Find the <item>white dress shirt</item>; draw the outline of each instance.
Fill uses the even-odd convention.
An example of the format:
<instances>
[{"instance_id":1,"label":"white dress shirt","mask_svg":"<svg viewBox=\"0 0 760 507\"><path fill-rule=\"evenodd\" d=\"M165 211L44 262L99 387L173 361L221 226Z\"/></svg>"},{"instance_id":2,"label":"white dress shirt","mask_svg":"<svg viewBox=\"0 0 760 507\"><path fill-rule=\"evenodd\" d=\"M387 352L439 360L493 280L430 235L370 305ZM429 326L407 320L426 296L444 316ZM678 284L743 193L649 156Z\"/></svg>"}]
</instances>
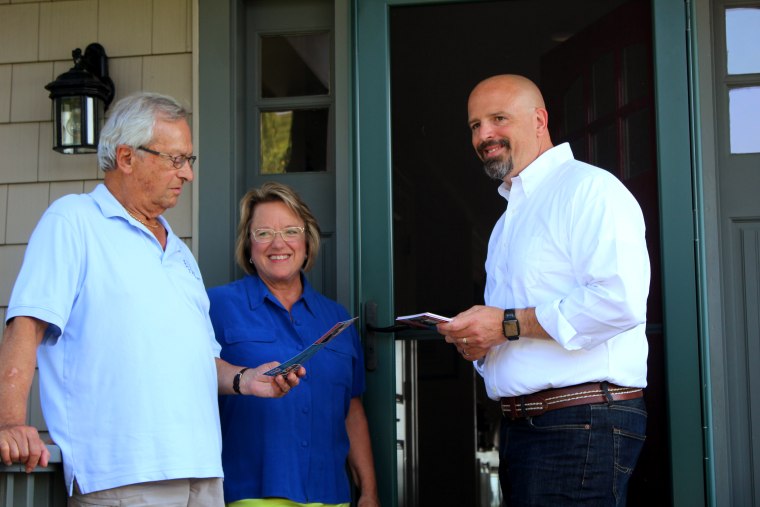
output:
<instances>
[{"instance_id":1,"label":"white dress shirt","mask_svg":"<svg viewBox=\"0 0 760 507\"><path fill-rule=\"evenodd\" d=\"M508 202L508 207L496 224L490 238L486 263L487 278L485 304L502 308L535 308L538 321L554 340L523 338L493 347L484 359L474 364L484 379L488 394L492 399L528 394L550 388L604 380L623 386L646 387L648 345L645 333L646 311L650 272L643 216L637 201L619 180L609 172L574 159L568 144L562 144L544 153L512 180L511 191L502 183L498 191Z\"/></svg>"}]
</instances>

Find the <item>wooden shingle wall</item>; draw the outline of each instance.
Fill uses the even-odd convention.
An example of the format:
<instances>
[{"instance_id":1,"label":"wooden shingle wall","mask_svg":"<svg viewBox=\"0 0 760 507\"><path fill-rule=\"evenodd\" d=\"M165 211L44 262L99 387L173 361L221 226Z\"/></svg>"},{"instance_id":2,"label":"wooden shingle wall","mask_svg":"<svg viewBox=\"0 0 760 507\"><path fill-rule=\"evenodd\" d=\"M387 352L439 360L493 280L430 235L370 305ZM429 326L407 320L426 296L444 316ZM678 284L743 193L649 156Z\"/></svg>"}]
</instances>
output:
<instances>
[{"instance_id":1,"label":"wooden shingle wall","mask_svg":"<svg viewBox=\"0 0 760 507\"><path fill-rule=\"evenodd\" d=\"M146 90L170 94L192 111L192 0L66 0L40 1L0 0L0 314L3 324L12 287L21 265L28 238L41 215L51 202L65 194L88 192L103 179L95 155L61 155L52 150L51 102L44 86L73 66L71 51L97 41L103 46L109 58L109 73L115 84L116 100L136 91ZM167 212L166 216L176 233L190 245L192 230L192 184L186 187L177 207Z\"/></svg>"}]
</instances>

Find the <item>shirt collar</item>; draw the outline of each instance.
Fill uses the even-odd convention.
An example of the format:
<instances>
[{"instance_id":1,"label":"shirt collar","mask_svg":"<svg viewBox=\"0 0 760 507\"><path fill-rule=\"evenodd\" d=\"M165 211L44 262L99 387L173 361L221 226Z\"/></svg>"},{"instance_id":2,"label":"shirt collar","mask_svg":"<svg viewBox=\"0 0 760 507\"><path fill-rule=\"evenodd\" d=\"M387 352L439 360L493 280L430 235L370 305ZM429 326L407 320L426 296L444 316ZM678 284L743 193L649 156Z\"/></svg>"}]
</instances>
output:
<instances>
[{"instance_id":1,"label":"shirt collar","mask_svg":"<svg viewBox=\"0 0 760 507\"><path fill-rule=\"evenodd\" d=\"M124 207L103 183L99 183L90 194L93 199L99 207L104 217L108 218L117 217L121 217L130 222L130 217ZM161 215L156 218L167 230L167 238L173 233L168 223Z\"/></svg>"},{"instance_id":2,"label":"shirt collar","mask_svg":"<svg viewBox=\"0 0 760 507\"><path fill-rule=\"evenodd\" d=\"M543 153L523 170L520 174L512 179L512 189L521 188L523 193L527 196L538 187L546 178L554 168L569 160L574 159L569 143L563 143L559 145L551 148ZM507 188L505 183L502 183L498 189L499 194L507 200L510 198L511 190Z\"/></svg>"},{"instance_id":3,"label":"shirt collar","mask_svg":"<svg viewBox=\"0 0 760 507\"><path fill-rule=\"evenodd\" d=\"M258 275L254 274L246 277L246 282L250 308L253 310L264 304L265 300L268 300L280 307L283 306L272 293ZM309 283L303 271L300 274L303 290L298 302L303 301L308 311L313 314L312 308L316 308L316 299L318 294Z\"/></svg>"}]
</instances>

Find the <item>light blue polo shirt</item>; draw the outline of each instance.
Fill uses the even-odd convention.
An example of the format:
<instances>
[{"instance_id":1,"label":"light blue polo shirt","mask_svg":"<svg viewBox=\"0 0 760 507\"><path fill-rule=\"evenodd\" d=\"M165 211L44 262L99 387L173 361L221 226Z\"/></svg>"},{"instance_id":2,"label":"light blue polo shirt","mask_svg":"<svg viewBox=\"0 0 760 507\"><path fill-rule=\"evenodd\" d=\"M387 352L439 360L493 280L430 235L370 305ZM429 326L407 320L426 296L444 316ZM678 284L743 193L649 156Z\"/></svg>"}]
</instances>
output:
<instances>
[{"instance_id":1,"label":"light blue polo shirt","mask_svg":"<svg viewBox=\"0 0 760 507\"><path fill-rule=\"evenodd\" d=\"M32 234L7 312L7 320L17 316L33 316L50 324L38 355L43 415L54 440L62 450L66 483L70 493L74 478L84 493L140 482L182 478L222 477L220 430L217 403L217 382L215 360L220 351L208 315L209 304L197 263L186 245L172 231L165 219L159 218L169 234L165 251L148 229L130 216L102 183L90 194L65 196L50 205Z\"/></svg>"}]
</instances>

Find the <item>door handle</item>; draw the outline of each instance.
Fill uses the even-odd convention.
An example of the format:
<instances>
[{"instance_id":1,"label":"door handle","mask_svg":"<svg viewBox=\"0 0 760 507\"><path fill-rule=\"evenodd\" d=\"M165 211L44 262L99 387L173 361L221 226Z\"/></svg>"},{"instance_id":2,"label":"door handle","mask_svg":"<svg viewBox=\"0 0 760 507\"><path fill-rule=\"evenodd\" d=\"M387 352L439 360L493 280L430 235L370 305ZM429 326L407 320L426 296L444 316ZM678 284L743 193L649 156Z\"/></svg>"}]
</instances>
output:
<instances>
[{"instance_id":1,"label":"door handle","mask_svg":"<svg viewBox=\"0 0 760 507\"><path fill-rule=\"evenodd\" d=\"M365 367L367 371L375 371L377 367L377 356L375 348L376 343L376 339L375 335L377 327L377 304L373 301L369 301L364 304L363 312L364 316L365 333L364 352Z\"/></svg>"},{"instance_id":2,"label":"door handle","mask_svg":"<svg viewBox=\"0 0 760 507\"><path fill-rule=\"evenodd\" d=\"M384 327L376 327L372 325L368 324L366 326L368 330L377 333L393 333L410 329L412 327L405 324L401 324Z\"/></svg>"},{"instance_id":3,"label":"door handle","mask_svg":"<svg viewBox=\"0 0 760 507\"><path fill-rule=\"evenodd\" d=\"M377 367L377 357L375 347L377 333L386 334L394 334L394 340L398 341L411 340L439 340L442 336L433 329L427 330L418 328L407 324L397 324L389 326L377 326L377 303L373 301L369 301L364 304L363 311L365 335L364 347L365 351L365 368L369 371L374 371Z\"/></svg>"},{"instance_id":4,"label":"door handle","mask_svg":"<svg viewBox=\"0 0 760 507\"><path fill-rule=\"evenodd\" d=\"M364 304L363 312L365 333L364 347L365 365L366 371L375 371L377 367L376 338L376 333L386 333L390 334L411 329L411 326L403 324L382 327L377 325L377 303L373 301L369 301Z\"/></svg>"}]
</instances>

